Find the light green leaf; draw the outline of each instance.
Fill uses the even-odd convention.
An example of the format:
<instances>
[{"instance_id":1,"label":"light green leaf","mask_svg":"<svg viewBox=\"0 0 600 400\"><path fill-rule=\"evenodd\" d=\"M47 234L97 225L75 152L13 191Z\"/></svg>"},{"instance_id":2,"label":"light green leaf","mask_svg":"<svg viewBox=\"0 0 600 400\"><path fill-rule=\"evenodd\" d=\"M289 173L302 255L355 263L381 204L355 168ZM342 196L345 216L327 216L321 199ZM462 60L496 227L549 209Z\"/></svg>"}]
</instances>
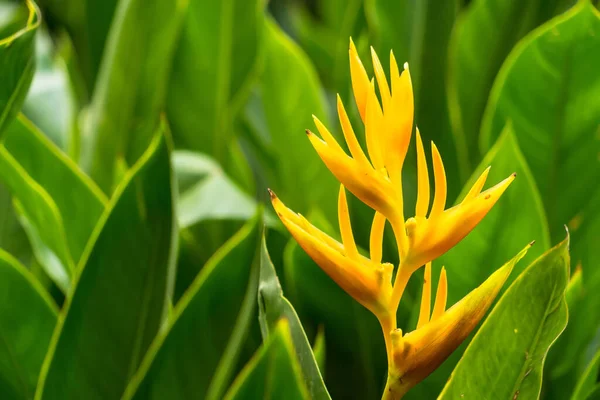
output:
<instances>
[{"instance_id":1,"label":"light green leaf","mask_svg":"<svg viewBox=\"0 0 600 400\"><path fill-rule=\"evenodd\" d=\"M325 370L326 356L326 351L325 332L322 326L317 332L317 333L312 349L314 357L320 372Z\"/></svg>"},{"instance_id":2,"label":"light green leaf","mask_svg":"<svg viewBox=\"0 0 600 400\"><path fill-rule=\"evenodd\" d=\"M598 351L580 378L571 397L571 400L592 400L597 398L598 391L600 388L600 383L597 382L598 375L600 371L600 351Z\"/></svg>"},{"instance_id":3,"label":"light green leaf","mask_svg":"<svg viewBox=\"0 0 600 400\"><path fill-rule=\"evenodd\" d=\"M270 336L282 320L286 320L290 330L293 348L300 362L301 376L305 386L308 390L311 399L331 399L323 380L309 342L296 312L291 304L284 296L274 267L267 250L265 237L263 237L261 249L260 280L258 291L259 319L264 340Z\"/></svg>"},{"instance_id":4,"label":"light green leaf","mask_svg":"<svg viewBox=\"0 0 600 400\"><path fill-rule=\"evenodd\" d=\"M258 258L261 225L258 216L249 222L221 248L206 264L174 309L167 327L155 340L139 370L129 386L124 398L144 399L187 398L221 399L233 378L243 342L248 334L251 322L256 316L256 294L259 270Z\"/></svg>"},{"instance_id":5,"label":"light green leaf","mask_svg":"<svg viewBox=\"0 0 600 400\"><path fill-rule=\"evenodd\" d=\"M531 264L513 283L498 302L473 339L452 374L439 399L484 398L489 400L522 398L527 399L537 399L541 389L543 365L549 348L564 329L567 322L567 308L564 295L568 280L569 260L569 237L547 252Z\"/></svg>"},{"instance_id":6,"label":"light green leaf","mask_svg":"<svg viewBox=\"0 0 600 400\"><path fill-rule=\"evenodd\" d=\"M15 198L19 217L32 243L34 254L47 273L64 292L70 286L70 276L81 256L88 240L105 207L107 200L97 187L80 171L78 167L28 121L24 116L20 115L8 128L3 142L0 146L0 177L10 190Z\"/></svg>"},{"instance_id":7,"label":"light green leaf","mask_svg":"<svg viewBox=\"0 0 600 400\"><path fill-rule=\"evenodd\" d=\"M157 133L148 149L118 187L109 207L99 222L80 262L74 288L67 298L63 317L55 330L50 349L45 359L36 395L37 399L48 398L113 399L120 398L128 382L139 366L143 356L160 328L169 310L174 282L177 235L174 211L174 186L170 167L169 150L161 130Z\"/></svg>"},{"instance_id":8,"label":"light green leaf","mask_svg":"<svg viewBox=\"0 0 600 400\"><path fill-rule=\"evenodd\" d=\"M310 207L319 204L328 216L336 215L334 203L323 199L334 197L337 190L337 183L318 156L305 134L306 128L315 129L311 115L315 115L327 125L329 115L321 94L317 74L304 53L271 19L265 25L265 65L260 81L260 92L262 96L262 106L267 129L269 150L275 161L271 173L269 184L276 193L289 202L289 206L298 212L306 213Z\"/></svg>"},{"instance_id":9,"label":"light green leaf","mask_svg":"<svg viewBox=\"0 0 600 400\"><path fill-rule=\"evenodd\" d=\"M72 150L73 142L73 131L75 126L76 112L76 105L65 61L60 54L52 54L58 50L53 45L52 40L48 32L42 29L38 31L36 43L36 70L28 93L23 106L22 111L58 148L67 153Z\"/></svg>"},{"instance_id":10,"label":"light green leaf","mask_svg":"<svg viewBox=\"0 0 600 400\"><path fill-rule=\"evenodd\" d=\"M238 399L288 399L292 400L301 399L312 399L303 384L298 361L294 352L293 341L287 320L282 320L263 346L246 366L227 393L225 399L229 400Z\"/></svg>"},{"instance_id":11,"label":"light green leaf","mask_svg":"<svg viewBox=\"0 0 600 400\"><path fill-rule=\"evenodd\" d=\"M544 21L563 10L565 6L562 0L547 0L542 8L537 0L506 1L502 0L473 0L462 13L454 26L450 41L449 54L448 102L453 130L459 151L459 159L465 159L472 169L480 159L478 144L481 122L488 96L497 73L512 48L524 35ZM531 89L531 82L526 87Z\"/></svg>"},{"instance_id":12,"label":"light green leaf","mask_svg":"<svg viewBox=\"0 0 600 400\"><path fill-rule=\"evenodd\" d=\"M562 226L584 208L599 188L596 184L600 179L600 162L598 158L600 143L597 138L600 115L600 100L596 90L600 84L600 75L595 67L600 63L600 15L588 1L582 1L572 10L540 27L516 47L498 75L484 119L481 142L486 150L499 135L506 121L512 121L520 147L525 154L544 200L553 237L561 236Z\"/></svg>"},{"instance_id":13,"label":"light green leaf","mask_svg":"<svg viewBox=\"0 0 600 400\"><path fill-rule=\"evenodd\" d=\"M261 40L264 0L231 0L215 1L191 0L187 12L175 55L168 91L167 113L172 126L176 146L209 154L222 164L227 160L229 147L232 143L232 125L235 115L243 104L249 92L252 81L258 71L258 57Z\"/></svg>"},{"instance_id":14,"label":"light green leaf","mask_svg":"<svg viewBox=\"0 0 600 400\"><path fill-rule=\"evenodd\" d=\"M119 174L119 165L133 165L147 147L158 124L161 110L164 106L172 59L187 3L181 0L124 0L119 2L110 31L90 109L83 127L81 163L105 193L112 193Z\"/></svg>"},{"instance_id":15,"label":"light green leaf","mask_svg":"<svg viewBox=\"0 0 600 400\"><path fill-rule=\"evenodd\" d=\"M4 400L24 400L33 399L39 374L52 334L57 318L57 307L31 273L9 254L0 249L0 344L0 397Z\"/></svg>"},{"instance_id":16,"label":"light green leaf","mask_svg":"<svg viewBox=\"0 0 600 400\"><path fill-rule=\"evenodd\" d=\"M245 221L250 219L257 213L257 202L249 195L244 192L230 179L216 162L209 157L200 153L195 153L187 151L175 151L173 157L173 166L179 182L180 193L177 205L177 211L179 227L184 229L207 220L240 220ZM270 211L265 216L265 221L270 225L278 224Z\"/></svg>"},{"instance_id":17,"label":"light green leaf","mask_svg":"<svg viewBox=\"0 0 600 400\"><path fill-rule=\"evenodd\" d=\"M36 4L31 0L26 0L25 4L28 9L26 17L19 21L18 25L12 27L14 31L1 33L8 35L0 38L0 74L2 81L0 88L0 136L20 110L32 79L35 67L35 56L34 52L35 42L35 34L39 26L41 17Z\"/></svg>"}]
</instances>

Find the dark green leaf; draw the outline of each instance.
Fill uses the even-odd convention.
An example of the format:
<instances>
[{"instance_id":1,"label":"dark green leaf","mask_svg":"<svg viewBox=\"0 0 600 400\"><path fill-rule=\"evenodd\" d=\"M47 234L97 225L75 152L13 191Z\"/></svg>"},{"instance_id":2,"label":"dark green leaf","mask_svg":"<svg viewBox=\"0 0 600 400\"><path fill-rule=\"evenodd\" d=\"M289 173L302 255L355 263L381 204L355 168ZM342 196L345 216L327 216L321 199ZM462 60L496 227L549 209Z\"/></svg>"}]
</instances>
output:
<instances>
[{"instance_id":1,"label":"dark green leaf","mask_svg":"<svg viewBox=\"0 0 600 400\"><path fill-rule=\"evenodd\" d=\"M513 283L498 302L473 339L452 374L439 399L460 399L460 397L478 399L537 399L541 389L543 365L549 348L564 329L567 322L567 309L564 293L568 281L569 259L568 249L569 237L547 252L531 264Z\"/></svg>"},{"instance_id":2,"label":"dark green leaf","mask_svg":"<svg viewBox=\"0 0 600 400\"><path fill-rule=\"evenodd\" d=\"M168 92L167 112L173 129L176 146L209 154L222 164L227 158L228 147L232 142L232 121L248 95L252 81L258 71L258 54L261 42L262 22L264 17L262 0L231 0L215 1L191 0L189 6L176 52Z\"/></svg>"},{"instance_id":3,"label":"dark green leaf","mask_svg":"<svg viewBox=\"0 0 600 400\"><path fill-rule=\"evenodd\" d=\"M4 400L24 400L33 399L39 374L52 334L57 318L57 310L56 306L30 272L23 267L18 261L4 251L0 249L0 344L0 397Z\"/></svg>"},{"instance_id":4,"label":"dark green leaf","mask_svg":"<svg viewBox=\"0 0 600 400\"><path fill-rule=\"evenodd\" d=\"M507 121L512 121L520 147L527 156L527 160L545 203L551 230L555 239L561 235L562 227L580 212L598 190L596 183L600 180L600 168L588 167L597 164L600 143L597 139L598 126L600 122L600 99L594 89L600 84L600 75L595 67L600 63L600 15L588 1L581 1L579 5L564 15L549 22L531 34L517 46L498 75L485 116L482 131L482 148L487 149L498 136Z\"/></svg>"},{"instance_id":5,"label":"dark green leaf","mask_svg":"<svg viewBox=\"0 0 600 400\"><path fill-rule=\"evenodd\" d=\"M260 238L260 217L254 217L209 260L175 308L167 328L156 338L143 363L123 397L139 399L189 398L220 399L232 380L243 342L248 332L251 322L256 316L256 294L259 270L258 257Z\"/></svg>"},{"instance_id":6,"label":"dark green leaf","mask_svg":"<svg viewBox=\"0 0 600 400\"><path fill-rule=\"evenodd\" d=\"M225 396L227 400L237 399L241 400L248 399L311 399L307 390L303 385L298 361L294 352L293 341L287 320L282 320L267 341L243 370Z\"/></svg>"},{"instance_id":7,"label":"dark green leaf","mask_svg":"<svg viewBox=\"0 0 600 400\"><path fill-rule=\"evenodd\" d=\"M177 238L174 210L174 187L172 181L168 146L161 130L155 136L148 149L118 187L109 207L98 224L82 258L74 287L67 299L63 318L55 331L52 343L44 364L36 398L119 399L129 380L138 368L143 356L160 328L169 310L174 281Z\"/></svg>"},{"instance_id":8,"label":"dark green leaf","mask_svg":"<svg viewBox=\"0 0 600 400\"><path fill-rule=\"evenodd\" d=\"M34 52L35 40L35 35L40 23L40 13L35 3L31 0L25 0L28 11L25 18L19 21L18 25L12 27L14 31L1 33L8 36L0 38L0 74L2 81L0 88L0 135L20 110L32 79L35 67L35 56Z\"/></svg>"},{"instance_id":9,"label":"dark green leaf","mask_svg":"<svg viewBox=\"0 0 600 400\"><path fill-rule=\"evenodd\" d=\"M261 249L261 259L260 280L258 292L259 312L259 320L263 336L265 340L272 334L281 320L286 320L290 330L294 353L298 356L304 385L308 390L311 399L331 399L323 380L309 342L296 312L291 304L284 296L274 267L267 250L265 238L263 237Z\"/></svg>"},{"instance_id":10,"label":"dark green leaf","mask_svg":"<svg viewBox=\"0 0 600 400\"><path fill-rule=\"evenodd\" d=\"M465 159L473 168L480 159L478 143L481 122L488 96L497 73L506 57L517 42L532 29L547 19L563 10L564 1L558 0L545 1L543 5L537 0L506 1L501 0L477 0L470 3L460 16L455 25L451 36L449 53L448 103L454 135L459 151L459 159ZM526 87L531 90L531 82Z\"/></svg>"},{"instance_id":11,"label":"dark green leaf","mask_svg":"<svg viewBox=\"0 0 600 400\"><path fill-rule=\"evenodd\" d=\"M276 193L289 201L289 206L298 212L306 213L311 205L320 204L328 217L336 214L335 202L321 201L336 195L337 185L334 178L317 155L305 134L307 128L313 129L314 125L311 115L315 115L327 125L329 114L321 95L318 78L316 72L303 52L273 21L267 21L265 28L265 66L260 82L263 110L269 137L270 150L276 161L272 172L274 176L269 183Z\"/></svg>"},{"instance_id":12,"label":"dark green leaf","mask_svg":"<svg viewBox=\"0 0 600 400\"><path fill-rule=\"evenodd\" d=\"M187 3L183 1L163 0L128 0L119 2L110 31L89 113L85 122L82 146L82 163L93 178L106 193L112 193L119 174L119 165L133 165L147 147L158 124L160 113L164 105L172 59Z\"/></svg>"}]
</instances>

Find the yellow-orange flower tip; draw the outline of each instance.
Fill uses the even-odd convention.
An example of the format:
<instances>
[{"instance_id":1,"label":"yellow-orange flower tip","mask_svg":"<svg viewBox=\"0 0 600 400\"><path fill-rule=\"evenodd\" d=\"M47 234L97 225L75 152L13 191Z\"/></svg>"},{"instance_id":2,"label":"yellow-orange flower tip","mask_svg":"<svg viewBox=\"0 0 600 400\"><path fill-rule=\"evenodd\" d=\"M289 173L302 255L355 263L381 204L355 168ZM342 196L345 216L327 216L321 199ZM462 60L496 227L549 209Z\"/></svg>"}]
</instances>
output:
<instances>
[{"instance_id":1,"label":"yellow-orange flower tip","mask_svg":"<svg viewBox=\"0 0 600 400\"><path fill-rule=\"evenodd\" d=\"M409 269L415 270L429 261L439 257L460 242L488 213L515 178L516 174L513 174L494 186L478 194L470 193L461 203L442 212L428 218L409 218L406 222L406 231L408 239L408 248L405 263Z\"/></svg>"},{"instance_id":2,"label":"yellow-orange flower tip","mask_svg":"<svg viewBox=\"0 0 600 400\"><path fill-rule=\"evenodd\" d=\"M478 324L492 304L517 262L524 257L530 247L529 244L507 263L496 271L483 283L446 311L442 315L419 328L403 336L401 342L393 350L393 367L390 371L386 389L394 395L390 398L399 398L411 388L430 374L455 350Z\"/></svg>"},{"instance_id":3,"label":"yellow-orange flower tip","mask_svg":"<svg viewBox=\"0 0 600 400\"><path fill-rule=\"evenodd\" d=\"M354 299L378 316L386 314L392 291L391 278L393 267L389 264L376 263L354 251L349 251L350 245L355 249L355 244L347 242L354 239L345 233L346 243L342 244L326 234L308 222L305 218L286 207L283 203L273 192L269 191L273 206L279 218L295 240L323 271ZM349 229L349 221L342 220L343 229ZM347 217L346 210L342 210L343 218Z\"/></svg>"}]
</instances>

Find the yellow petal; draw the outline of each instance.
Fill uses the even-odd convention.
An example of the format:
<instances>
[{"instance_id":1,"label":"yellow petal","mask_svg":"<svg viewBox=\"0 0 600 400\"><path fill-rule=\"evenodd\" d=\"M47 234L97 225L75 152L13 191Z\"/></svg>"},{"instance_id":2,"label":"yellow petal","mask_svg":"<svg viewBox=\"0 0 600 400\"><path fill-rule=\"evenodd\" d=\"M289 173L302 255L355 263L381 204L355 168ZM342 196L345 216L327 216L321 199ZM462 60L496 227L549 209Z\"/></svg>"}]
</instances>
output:
<instances>
[{"instance_id":1,"label":"yellow petal","mask_svg":"<svg viewBox=\"0 0 600 400\"><path fill-rule=\"evenodd\" d=\"M339 94L337 96L337 109L340 122L345 139L352 156L363 168L371 168L371 165L363 151L357 139Z\"/></svg>"},{"instance_id":2,"label":"yellow petal","mask_svg":"<svg viewBox=\"0 0 600 400\"><path fill-rule=\"evenodd\" d=\"M475 289L434 321L432 321L420 328L403 336L394 354L394 369L390 373L388 387L398 398L416 384L425 378L441 364L462 342L478 324L489 308L515 265L525 254L530 247L528 244L520 253L490 276L482 285Z\"/></svg>"},{"instance_id":3,"label":"yellow petal","mask_svg":"<svg viewBox=\"0 0 600 400\"><path fill-rule=\"evenodd\" d=\"M461 241L485 216L498 200L517 175L513 174L493 187L481 193L468 201L464 201L458 205L444 211L438 216L416 221L412 218L407 221L406 226L408 241L408 251L405 262L406 264L416 268L440 256Z\"/></svg>"},{"instance_id":4,"label":"yellow petal","mask_svg":"<svg viewBox=\"0 0 600 400\"><path fill-rule=\"evenodd\" d=\"M390 105L391 98L391 94L389 86L383 68L379 59L373 47L371 47L371 53L374 70L378 85L384 111L389 109Z\"/></svg>"},{"instance_id":5,"label":"yellow petal","mask_svg":"<svg viewBox=\"0 0 600 400\"><path fill-rule=\"evenodd\" d=\"M370 256L372 261L376 263L380 263L382 258L382 253L383 237L386 220L385 216L379 212L375 212L375 214L372 225L371 229L370 240Z\"/></svg>"},{"instance_id":6,"label":"yellow petal","mask_svg":"<svg viewBox=\"0 0 600 400\"><path fill-rule=\"evenodd\" d=\"M391 285L389 277L391 271L380 264L373 263L367 258L360 255L358 260L347 257L341 244L312 225L284 205L274 193L270 192L273 206L282 222L300 246L315 262L328 275L344 290L357 301L375 314L385 312L391 292Z\"/></svg>"},{"instance_id":7,"label":"yellow petal","mask_svg":"<svg viewBox=\"0 0 600 400\"><path fill-rule=\"evenodd\" d=\"M366 110L365 131L367 147L371 161L375 169L380 171L384 166L382 145L384 137L385 127L383 123L383 114L376 95L373 81L371 81L368 96Z\"/></svg>"},{"instance_id":8,"label":"yellow petal","mask_svg":"<svg viewBox=\"0 0 600 400\"><path fill-rule=\"evenodd\" d=\"M463 200L463 202L466 202L474 198L478 195L479 195L487 179L487 177L489 173L490 167L487 167L473 185Z\"/></svg>"},{"instance_id":9,"label":"yellow petal","mask_svg":"<svg viewBox=\"0 0 600 400\"><path fill-rule=\"evenodd\" d=\"M431 143L432 149L433 167L434 171L435 189L435 194L431 212L429 218L434 218L440 215L444 211L447 194L447 187L444 166L439 151L433 142Z\"/></svg>"},{"instance_id":10,"label":"yellow petal","mask_svg":"<svg viewBox=\"0 0 600 400\"><path fill-rule=\"evenodd\" d=\"M360 115L364 122L366 115L367 99L370 84L368 76L364 67L359 57L352 39L350 39L349 57L350 59L350 68L352 85L355 99Z\"/></svg>"},{"instance_id":11,"label":"yellow petal","mask_svg":"<svg viewBox=\"0 0 600 400\"><path fill-rule=\"evenodd\" d=\"M343 246L346 254L350 258L359 261L359 253L356 246L353 235L346 196L344 186L340 184L340 188L338 202L338 217Z\"/></svg>"},{"instance_id":12,"label":"yellow petal","mask_svg":"<svg viewBox=\"0 0 600 400\"><path fill-rule=\"evenodd\" d=\"M388 171L394 182L399 182L401 178L401 170L408 148L412 131L414 112L414 103L411 79L407 64L405 64L405 68L401 75L397 75L397 67L391 67L392 97L390 110L385 112L386 133L385 158L385 164ZM391 62L395 63L395 58Z\"/></svg>"},{"instance_id":13,"label":"yellow petal","mask_svg":"<svg viewBox=\"0 0 600 400\"><path fill-rule=\"evenodd\" d=\"M396 203L398 201L394 195L395 189L389 180L380 173L371 168L365 168L358 162L347 155L337 146L331 146L319 138L311 132L307 131L308 137L319 156L336 178L340 182L352 193L364 203L383 214L390 220L399 220L398 213L399 208Z\"/></svg>"},{"instance_id":14,"label":"yellow petal","mask_svg":"<svg viewBox=\"0 0 600 400\"><path fill-rule=\"evenodd\" d=\"M435 321L437 319L445 312L447 299L447 282L446 271L444 267L442 268L439 281L436 293L435 305L431 317L431 321Z\"/></svg>"},{"instance_id":15,"label":"yellow petal","mask_svg":"<svg viewBox=\"0 0 600 400\"><path fill-rule=\"evenodd\" d=\"M417 127L416 132L417 162L418 186L417 200L415 214L416 217L426 217L429 206L430 192L428 168L423 146L419 130Z\"/></svg>"},{"instance_id":16,"label":"yellow petal","mask_svg":"<svg viewBox=\"0 0 600 400\"><path fill-rule=\"evenodd\" d=\"M430 315L431 299L431 261L425 265L423 286L419 318L417 324L417 330L423 326L429 322Z\"/></svg>"}]
</instances>

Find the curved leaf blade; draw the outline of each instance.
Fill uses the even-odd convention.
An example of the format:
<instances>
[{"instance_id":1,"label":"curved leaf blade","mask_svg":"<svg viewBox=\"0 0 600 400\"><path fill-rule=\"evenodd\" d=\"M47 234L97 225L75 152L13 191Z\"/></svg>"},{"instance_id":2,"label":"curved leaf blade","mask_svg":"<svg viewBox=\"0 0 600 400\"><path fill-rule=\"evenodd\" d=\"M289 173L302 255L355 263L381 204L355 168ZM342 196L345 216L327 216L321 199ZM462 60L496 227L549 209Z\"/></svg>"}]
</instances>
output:
<instances>
[{"instance_id":1,"label":"curved leaf blade","mask_svg":"<svg viewBox=\"0 0 600 400\"><path fill-rule=\"evenodd\" d=\"M28 400L33 398L35 391L39 373L57 321L57 307L31 273L9 254L0 249L0 361L0 394L3 399L10 400Z\"/></svg>"},{"instance_id":2,"label":"curved leaf blade","mask_svg":"<svg viewBox=\"0 0 600 400\"><path fill-rule=\"evenodd\" d=\"M299 399L310 399L308 392L303 385L299 366L294 351L290 329L286 320L282 320L267 341L246 366L227 393L225 399L229 400L240 399L268 399L272 398Z\"/></svg>"},{"instance_id":3,"label":"curved leaf blade","mask_svg":"<svg viewBox=\"0 0 600 400\"><path fill-rule=\"evenodd\" d=\"M31 0L26 0L26 5L28 9L28 15L26 21L22 21L22 25L19 29L8 36L0 39L0 76L2 76L2 85L0 85L0 135L21 108L33 77L35 66L35 34L40 24L41 16L36 4Z\"/></svg>"},{"instance_id":4,"label":"curved leaf blade","mask_svg":"<svg viewBox=\"0 0 600 400\"><path fill-rule=\"evenodd\" d=\"M82 398L91 399L120 398L129 380L139 366L142 358L165 318L171 299L174 281L174 270L177 242L177 233L173 208L175 194L171 175L169 150L161 129L156 135L147 151L121 183L107 210L98 224L82 258L74 288L67 298L63 317L56 330L40 377L36 398Z\"/></svg>"},{"instance_id":5,"label":"curved leaf blade","mask_svg":"<svg viewBox=\"0 0 600 400\"><path fill-rule=\"evenodd\" d=\"M124 399L197 398L220 399L231 382L236 362L240 354L240 347L248 332L251 321L256 315L256 292L258 284L258 250L260 234L259 216L250 221L220 249L206 264L174 309L168 326L155 340L139 370L127 389Z\"/></svg>"},{"instance_id":6,"label":"curved leaf blade","mask_svg":"<svg viewBox=\"0 0 600 400\"><path fill-rule=\"evenodd\" d=\"M259 320L263 337L265 341L277 327L281 320L286 320L289 327L294 351L298 356L304 384L308 390L311 400L331 399L323 380L316 360L299 318L290 302L283 296L283 292L267 249L265 236L263 236L261 248L260 273L260 281L258 290ZM324 339L322 344L324 348Z\"/></svg>"},{"instance_id":7,"label":"curved leaf blade","mask_svg":"<svg viewBox=\"0 0 600 400\"><path fill-rule=\"evenodd\" d=\"M567 308L564 294L568 280L569 260L569 236L565 240L545 253L530 265L513 283L498 302L473 339L452 374L439 399L454 399L467 396L471 398L502 399L520 398L529 399L538 398L541 389L543 364L549 348L565 328L567 321Z\"/></svg>"}]
</instances>

